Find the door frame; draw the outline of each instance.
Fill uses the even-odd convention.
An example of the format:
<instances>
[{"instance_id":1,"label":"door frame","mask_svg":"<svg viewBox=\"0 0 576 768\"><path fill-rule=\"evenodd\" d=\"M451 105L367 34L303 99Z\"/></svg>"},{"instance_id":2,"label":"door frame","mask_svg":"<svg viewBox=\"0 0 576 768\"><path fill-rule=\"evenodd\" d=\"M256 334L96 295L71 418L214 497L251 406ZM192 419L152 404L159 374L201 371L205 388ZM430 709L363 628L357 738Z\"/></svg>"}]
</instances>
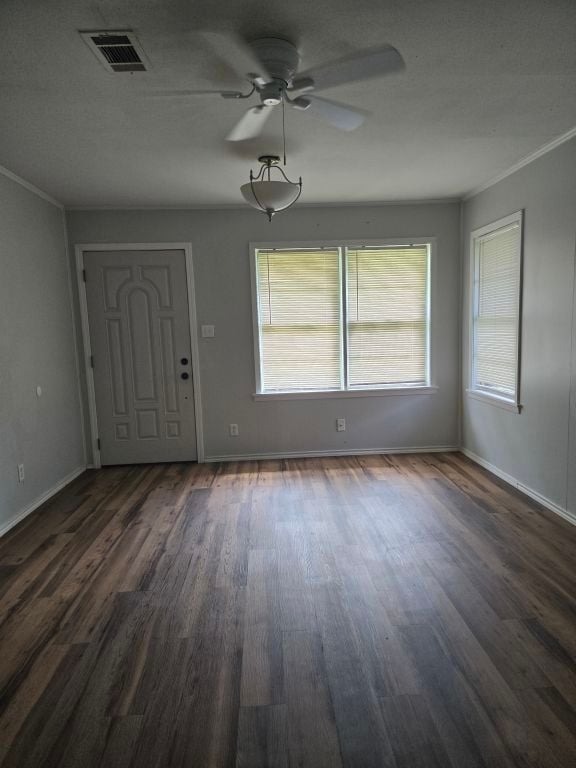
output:
<instances>
[{"instance_id":1,"label":"door frame","mask_svg":"<svg viewBox=\"0 0 576 768\"><path fill-rule=\"evenodd\" d=\"M192 247L191 243L171 242L167 243L92 243L75 245L76 272L81 324L84 359L84 367L86 379L90 426L90 443L93 460L91 466L95 468L101 468L101 454L98 444L98 424L93 369L91 365L92 350L89 327L87 298L84 277L84 262L86 253L92 251L162 251L171 250L184 252L187 283L191 352L197 452L197 463L204 463L205 459L202 410L197 318L196 313L195 284L193 266Z\"/></svg>"}]
</instances>

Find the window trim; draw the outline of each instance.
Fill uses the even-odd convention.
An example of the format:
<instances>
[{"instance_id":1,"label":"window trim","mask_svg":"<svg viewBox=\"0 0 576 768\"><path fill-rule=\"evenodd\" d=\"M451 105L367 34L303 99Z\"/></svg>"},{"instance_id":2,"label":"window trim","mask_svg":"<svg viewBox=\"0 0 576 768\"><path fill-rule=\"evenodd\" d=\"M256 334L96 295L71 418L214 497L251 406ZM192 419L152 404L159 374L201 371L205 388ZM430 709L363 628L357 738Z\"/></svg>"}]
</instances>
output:
<instances>
[{"instance_id":1,"label":"window trim","mask_svg":"<svg viewBox=\"0 0 576 768\"><path fill-rule=\"evenodd\" d=\"M280 400L317 399L334 399L366 397L432 395L438 393L438 386L395 387L386 387L358 388L347 390L318 390L257 392L252 395L254 401Z\"/></svg>"},{"instance_id":2,"label":"window trim","mask_svg":"<svg viewBox=\"0 0 576 768\"><path fill-rule=\"evenodd\" d=\"M521 412L522 406L520 401L521 379L521 347L522 325L523 268L524 232L524 210L522 209L472 231L470 235L469 266L469 330L468 377L469 385L466 390L468 397L495 406L517 413ZM489 388L475 385L475 320L478 298L476 289L477 253L477 246L480 239L497 231L513 224L518 224L520 233L519 252L518 316L516 340L516 391L512 397L508 397Z\"/></svg>"},{"instance_id":3,"label":"window trim","mask_svg":"<svg viewBox=\"0 0 576 768\"><path fill-rule=\"evenodd\" d=\"M435 313L432 299L436 294L436 253L437 241L435 237L425 236L411 237L341 240L266 241L249 243L250 276L251 280L253 340L255 380L255 390L252 397L256 401L337 398L354 397L433 394L437 392L435 373ZM359 387L347 388L347 358L345 352L348 339L342 338L342 361L344 377L343 383L346 388L335 390L322 390L282 391L262 392L262 379L260 349L260 328L258 314L258 300L256 254L258 250L285 249L311 249L326 248L354 249L411 245L427 245L429 249L427 309L427 339L428 359L427 384L419 386L389 386ZM347 337L346 309L344 297L346 270L342 268L343 258L340 262L341 278L341 305L343 309L341 317L342 324L341 333L342 337Z\"/></svg>"}]
</instances>

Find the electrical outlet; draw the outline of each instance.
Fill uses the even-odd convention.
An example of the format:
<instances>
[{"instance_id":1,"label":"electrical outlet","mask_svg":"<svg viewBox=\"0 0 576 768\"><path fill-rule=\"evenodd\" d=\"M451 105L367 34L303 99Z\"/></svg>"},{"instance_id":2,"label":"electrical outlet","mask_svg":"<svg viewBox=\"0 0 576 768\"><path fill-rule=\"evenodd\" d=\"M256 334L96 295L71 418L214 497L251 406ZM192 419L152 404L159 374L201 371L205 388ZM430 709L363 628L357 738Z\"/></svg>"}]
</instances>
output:
<instances>
[{"instance_id":1,"label":"electrical outlet","mask_svg":"<svg viewBox=\"0 0 576 768\"><path fill-rule=\"evenodd\" d=\"M338 432L341 432L346 431L346 422L345 418L338 418L336 421L336 428Z\"/></svg>"},{"instance_id":2,"label":"electrical outlet","mask_svg":"<svg viewBox=\"0 0 576 768\"><path fill-rule=\"evenodd\" d=\"M238 424L232 423L229 426L229 432L230 436L237 436L239 435L239 431Z\"/></svg>"},{"instance_id":3,"label":"electrical outlet","mask_svg":"<svg viewBox=\"0 0 576 768\"><path fill-rule=\"evenodd\" d=\"M20 483L24 482L25 476L25 471L24 464L18 464L18 479Z\"/></svg>"}]
</instances>

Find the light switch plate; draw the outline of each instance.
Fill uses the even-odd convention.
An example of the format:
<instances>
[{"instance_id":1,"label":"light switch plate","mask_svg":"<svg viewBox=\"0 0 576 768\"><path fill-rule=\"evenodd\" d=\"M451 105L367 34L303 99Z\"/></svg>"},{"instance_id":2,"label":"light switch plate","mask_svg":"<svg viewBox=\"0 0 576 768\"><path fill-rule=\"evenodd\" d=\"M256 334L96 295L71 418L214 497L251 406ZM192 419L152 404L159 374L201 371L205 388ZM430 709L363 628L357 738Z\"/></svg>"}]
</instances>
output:
<instances>
[{"instance_id":1,"label":"light switch plate","mask_svg":"<svg viewBox=\"0 0 576 768\"><path fill-rule=\"evenodd\" d=\"M201 334L203 338L213 338L215 335L215 326L213 325L202 325L201 328Z\"/></svg>"}]
</instances>

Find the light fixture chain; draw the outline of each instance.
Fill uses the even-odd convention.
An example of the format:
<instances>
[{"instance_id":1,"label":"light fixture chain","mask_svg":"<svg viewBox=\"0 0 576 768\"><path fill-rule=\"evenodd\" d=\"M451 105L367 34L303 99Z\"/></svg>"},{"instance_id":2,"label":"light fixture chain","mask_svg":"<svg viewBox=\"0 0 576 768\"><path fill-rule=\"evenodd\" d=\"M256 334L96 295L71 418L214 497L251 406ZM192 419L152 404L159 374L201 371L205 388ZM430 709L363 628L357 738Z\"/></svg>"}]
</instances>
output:
<instances>
[{"instance_id":1,"label":"light fixture chain","mask_svg":"<svg viewBox=\"0 0 576 768\"><path fill-rule=\"evenodd\" d=\"M282 102L282 120L283 142L283 163L285 167L287 165L286 154L286 142L285 119L285 100L283 97Z\"/></svg>"}]
</instances>

